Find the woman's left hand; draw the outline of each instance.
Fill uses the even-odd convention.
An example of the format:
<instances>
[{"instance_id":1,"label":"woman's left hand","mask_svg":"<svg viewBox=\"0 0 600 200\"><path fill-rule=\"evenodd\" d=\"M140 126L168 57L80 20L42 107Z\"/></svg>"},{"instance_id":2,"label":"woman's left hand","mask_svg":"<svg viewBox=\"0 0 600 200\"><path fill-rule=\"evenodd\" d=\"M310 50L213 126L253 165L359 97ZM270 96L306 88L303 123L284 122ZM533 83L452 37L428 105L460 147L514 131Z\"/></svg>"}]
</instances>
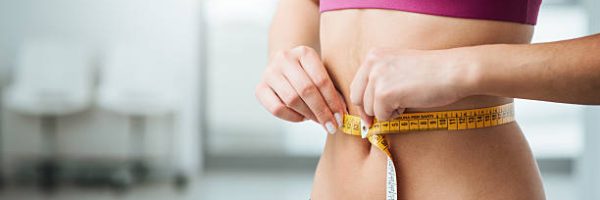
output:
<instances>
[{"instance_id":1,"label":"woman's left hand","mask_svg":"<svg viewBox=\"0 0 600 200\"><path fill-rule=\"evenodd\" d=\"M351 103L361 107L367 116L373 116L384 121L396 117L404 112L405 108L427 108L448 105L469 95L466 88L475 78L471 76L474 66L467 61L469 56L456 49L424 51L420 50L376 49L369 52L356 75L351 85Z\"/></svg>"}]
</instances>

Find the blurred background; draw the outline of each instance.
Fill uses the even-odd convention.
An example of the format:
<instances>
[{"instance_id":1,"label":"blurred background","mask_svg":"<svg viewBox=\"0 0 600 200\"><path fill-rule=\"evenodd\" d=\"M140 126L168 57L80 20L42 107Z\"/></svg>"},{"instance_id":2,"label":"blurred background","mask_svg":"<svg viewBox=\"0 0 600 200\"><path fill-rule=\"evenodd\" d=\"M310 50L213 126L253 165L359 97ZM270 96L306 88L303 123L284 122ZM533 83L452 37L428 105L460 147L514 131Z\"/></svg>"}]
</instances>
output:
<instances>
[{"instance_id":1,"label":"blurred background","mask_svg":"<svg viewBox=\"0 0 600 200\"><path fill-rule=\"evenodd\" d=\"M316 124L291 124L277 120L259 106L254 97L254 88L267 62L267 30L277 2L271 0L0 0L0 189L0 200L56 199L209 199L305 199L309 196L313 174L325 137L324 131ZM517 116L541 168L548 199L600 199L600 109L592 106L578 106L517 100ZM600 3L596 0L544 0L533 42L543 42L577 37L600 32Z\"/></svg>"}]
</instances>

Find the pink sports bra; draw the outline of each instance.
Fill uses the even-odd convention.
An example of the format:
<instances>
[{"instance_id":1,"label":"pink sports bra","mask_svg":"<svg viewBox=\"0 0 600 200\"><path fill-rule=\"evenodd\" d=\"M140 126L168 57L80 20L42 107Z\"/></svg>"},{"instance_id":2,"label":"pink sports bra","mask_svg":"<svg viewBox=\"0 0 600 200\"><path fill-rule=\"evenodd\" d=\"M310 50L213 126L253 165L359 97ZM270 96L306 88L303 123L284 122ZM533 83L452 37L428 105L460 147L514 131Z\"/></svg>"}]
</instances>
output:
<instances>
[{"instance_id":1,"label":"pink sports bra","mask_svg":"<svg viewBox=\"0 0 600 200\"><path fill-rule=\"evenodd\" d=\"M504 21L512 22L535 25L537 20L538 13L540 6L542 0L320 0L320 12L345 9L384 9L404 11L418 13L461 18L480 19Z\"/></svg>"}]
</instances>

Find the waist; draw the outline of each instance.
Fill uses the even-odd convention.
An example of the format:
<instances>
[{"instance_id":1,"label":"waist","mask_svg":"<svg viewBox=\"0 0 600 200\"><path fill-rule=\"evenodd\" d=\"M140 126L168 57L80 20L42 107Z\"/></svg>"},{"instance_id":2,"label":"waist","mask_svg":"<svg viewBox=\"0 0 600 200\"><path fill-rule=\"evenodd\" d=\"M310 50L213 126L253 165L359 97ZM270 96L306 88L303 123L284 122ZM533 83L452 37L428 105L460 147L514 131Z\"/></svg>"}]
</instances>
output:
<instances>
[{"instance_id":1,"label":"waist","mask_svg":"<svg viewBox=\"0 0 600 200\"><path fill-rule=\"evenodd\" d=\"M395 134L404 132L419 131L446 130L462 130L483 128L492 127L513 122L514 120L514 107L512 103L502 105L477 109L431 112L404 113L398 117L387 121L374 120L373 125L369 128L361 122L360 116L346 115L344 117L342 131L347 134L352 135L359 135L364 138L376 135Z\"/></svg>"},{"instance_id":2,"label":"waist","mask_svg":"<svg viewBox=\"0 0 600 200\"><path fill-rule=\"evenodd\" d=\"M350 85L357 71L369 50L382 47L387 48L430 50L499 43L529 43L533 30L533 26L504 22L451 18L388 10L365 9L367 10L342 10L323 13L321 17L321 49L323 62L335 85L345 99L349 110L349 114L358 115L357 108L353 106L349 100ZM407 108L406 112L421 112L470 109L495 106L512 102L510 98L486 96L472 96L446 106L434 108L422 109Z\"/></svg>"}]
</instances>

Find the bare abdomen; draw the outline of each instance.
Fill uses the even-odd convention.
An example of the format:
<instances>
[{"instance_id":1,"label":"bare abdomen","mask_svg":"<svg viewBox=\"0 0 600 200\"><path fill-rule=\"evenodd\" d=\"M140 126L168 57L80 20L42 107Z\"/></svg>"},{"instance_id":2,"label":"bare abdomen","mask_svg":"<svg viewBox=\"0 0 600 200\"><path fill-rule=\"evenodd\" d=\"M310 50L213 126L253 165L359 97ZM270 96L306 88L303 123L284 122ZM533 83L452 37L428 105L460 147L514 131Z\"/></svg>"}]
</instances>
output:
<instances>
[{"instance_id":1,"label":"bare abdomen","mask_svg":"<svg viewBox=\"0 0 600 200\"><path fill-rule=\"evenodd\" d=\"M388 138L397 168L399 199L543 199L543 191L536 165L526 141L516 123L490 128L456 132L440 131L419 132L394 135ZM459 19L385 10L342 10L321 14L321 50L324 63L336 86L345 98L351 114L358 114L356 109L349 101L349 86L366 53L373 48L383 47L417 49L441 49L495 43L529 43L533 30L532 26L502 22ZM385 155L365 140L340 133L329 136L316 173L312 196L315 200L328 199L385 199ZM487 107L512 102L510 98L483 96L473 96L444 107L418 110L424 111L465 109ZM413 108L406 112L415 112Z\"/></svg>"}]
</instances>

